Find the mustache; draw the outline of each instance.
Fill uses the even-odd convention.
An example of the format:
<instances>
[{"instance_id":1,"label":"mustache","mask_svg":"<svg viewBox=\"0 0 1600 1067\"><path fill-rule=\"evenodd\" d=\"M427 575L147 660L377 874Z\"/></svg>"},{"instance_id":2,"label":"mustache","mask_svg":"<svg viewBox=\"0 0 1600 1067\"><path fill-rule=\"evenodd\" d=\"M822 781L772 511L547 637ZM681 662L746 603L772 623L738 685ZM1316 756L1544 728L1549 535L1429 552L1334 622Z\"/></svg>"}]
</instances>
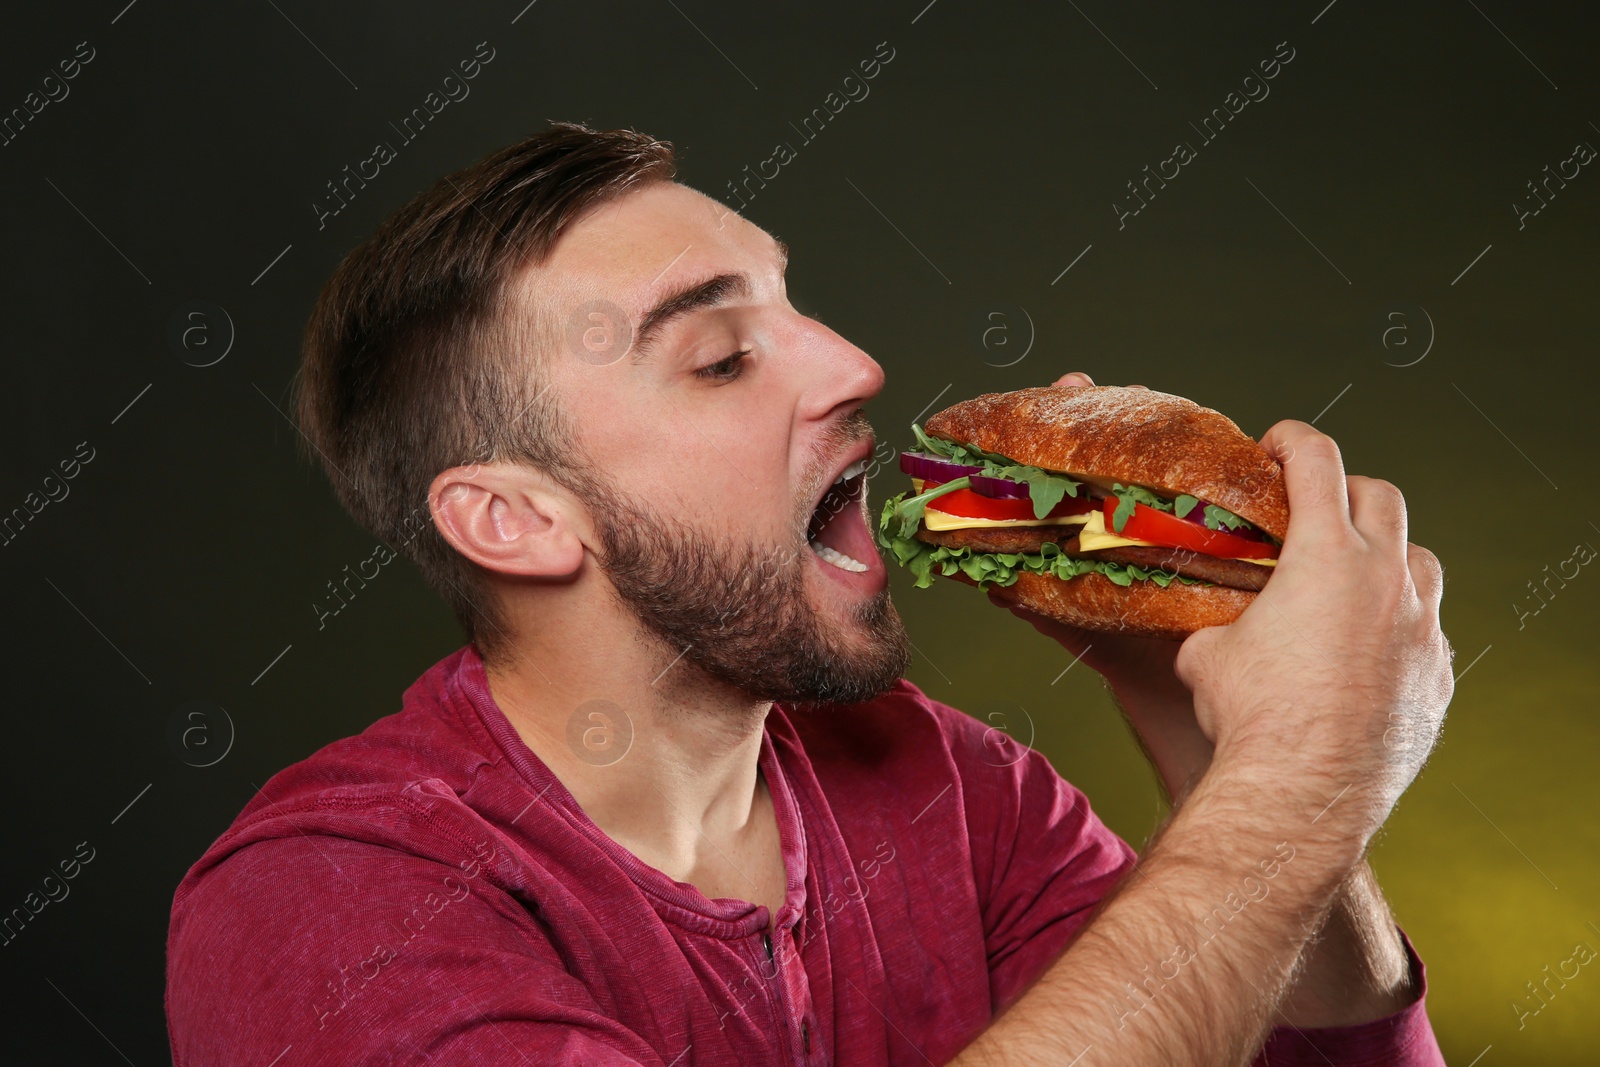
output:
<instances>
[{"instance_id":1,"label":"mustache","mask_svg":"<svg viewBox=\"0 0 1600 1067\"><path fill-rule=\"evenodd\" d=\"M815 475L807 482L807 491L796 506L800 510L799 523L802 530L808 525L814 502L829 486L833 466L840 453L863 441L872 441L876 435L869 418L861 408L849 415L827 427L813 448Z\"/></svg>"}]
</instances>

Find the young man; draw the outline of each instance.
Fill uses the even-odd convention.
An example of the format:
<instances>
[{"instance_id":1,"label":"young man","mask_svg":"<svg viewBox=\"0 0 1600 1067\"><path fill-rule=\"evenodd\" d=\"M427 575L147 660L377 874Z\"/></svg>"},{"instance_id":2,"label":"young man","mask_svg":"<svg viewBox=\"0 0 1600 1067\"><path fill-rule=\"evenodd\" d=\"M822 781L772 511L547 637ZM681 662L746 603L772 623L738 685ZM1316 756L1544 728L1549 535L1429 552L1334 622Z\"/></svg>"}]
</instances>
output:
<instances>
[{"instance_id":1,"label":"young man","mask_svg":"<svg viewBox=\"0 0 1600 1067\"><path fill-rule=\"evenodd\" d=\"M871 357L787 302L782 243L702 194L674 182L671 147L635 133L562 124L445 179L394 215L342 264L318 301L306 336L300 418L343 503L364 526L411 557L453 605L472 642L428 670L405 694L403 710L273 776L177 888L170 934L167 1007L177 1065L219 1064L1031 1064L1442 1063L1422 1006L1422 967L1394 926L1362 854L1431 747L1452 688L1436 558L1407 542L1404 500L1390 484L1345 474L1333 441L1300 422L1277 423L1264 441L1283 460L1294 518L1269 590L1234 624L1175 643L1095 636L1087 660L1111 685L1178 806L1156 841L1138 858L1036 752L997 760L980 724L903 681L909 645L867 533L864 490L818 548L807 535L826 490L865 468L875 442L861 409L885 381ZM1036 617L1030 622L1078 654L1087 636Z\"/></svg>"}]
</instances>

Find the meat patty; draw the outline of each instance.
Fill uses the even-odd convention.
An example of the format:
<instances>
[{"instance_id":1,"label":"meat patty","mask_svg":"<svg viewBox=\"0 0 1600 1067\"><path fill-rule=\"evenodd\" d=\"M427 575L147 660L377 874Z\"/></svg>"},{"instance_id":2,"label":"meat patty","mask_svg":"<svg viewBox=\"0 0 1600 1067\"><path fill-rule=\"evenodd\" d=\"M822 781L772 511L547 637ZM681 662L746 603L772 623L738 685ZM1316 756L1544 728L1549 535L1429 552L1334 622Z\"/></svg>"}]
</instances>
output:
<instances>
[{"instance_id":1,"label":"meat patty","mask_svg":"<svg viewBox=\"0 0 1600 1067\"><path fill-rule=\"evenodd\" d=\"M1263 588L1273 568L1244 561L1210 556L1183 549L1147 546L1123 546L1115 548L1086 552L1071 551L1071 555L1136 565L1145 569L1159 568L1226 587L1257 592Z\"/></svg>"},{"instance_id":2,"label":"meat patty","mask_svg":"<svg viewBox=\"0 0 1600 1067\"><path fill-rule=\"evenodd\" d=\"M919 539L931 544L955 548L968 547L979 553L1037 553L1045 541L1060 541L1065 549L1069 543L1076 549L1078 525L1072 524L1063 526L978 528L935 531L921 525L914 535Z\"/></svg>"},{"instance_id":3,"label":"meat patty","mask_svg":"<svg viewBox=\"0 0 1600 1067\"><path fill-rule=\"evenodd\" d=\"M1125 546L1085 552L1078 549L1078 525L1063 526L983 528L933 531L921 526L915 534L918 539L931 544L955 548L966 547L980 553L1037 553L1046 541L1058 542L1064 555L1129 564L1146 569L1161 569L1226 587L1249 591L1260 591L1272 573L1270 567L1243 561L1210 556L1183 549L1149 546Z\"/></svg>"}]
</instances>

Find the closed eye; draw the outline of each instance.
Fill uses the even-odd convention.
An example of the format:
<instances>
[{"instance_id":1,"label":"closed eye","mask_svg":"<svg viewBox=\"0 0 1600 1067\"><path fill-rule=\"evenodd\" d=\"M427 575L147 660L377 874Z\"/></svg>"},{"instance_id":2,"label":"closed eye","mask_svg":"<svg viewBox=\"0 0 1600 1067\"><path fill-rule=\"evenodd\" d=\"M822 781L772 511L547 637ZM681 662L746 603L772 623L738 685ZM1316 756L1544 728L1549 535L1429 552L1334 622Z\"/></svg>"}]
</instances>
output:
<instances>
[{"instance_id":1,"label":"closed eye","mask_svg":"<svg viewBox=\"0 0 1600 1067\"><path fill-rule=\"evenodd\" d=\"M723 382L731 381L739 377L743 370L743 359L752 350L744 349L733 353L716 362L700 368L694 372L696 377L708 380Z\"/></svg>"}]
</instances>

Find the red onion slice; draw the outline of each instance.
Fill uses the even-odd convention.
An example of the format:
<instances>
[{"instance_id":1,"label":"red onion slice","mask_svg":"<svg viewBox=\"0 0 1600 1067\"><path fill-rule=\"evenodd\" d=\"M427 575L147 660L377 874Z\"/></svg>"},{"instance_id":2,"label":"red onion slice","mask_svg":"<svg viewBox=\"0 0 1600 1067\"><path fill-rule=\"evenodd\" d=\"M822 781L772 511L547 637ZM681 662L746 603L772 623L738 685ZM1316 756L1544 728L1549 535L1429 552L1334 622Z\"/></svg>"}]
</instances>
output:
<instances>
[{"instance_id":1,"label":"red onion slice","mask_svg":"<svg viewBox=\"0 0 1600 1067\"><path fill-rule=\"evenodd\" d=\"M975 492L988 497L1002 499L1025 499L1030 496L1029 487L1025 484L1006 479L983 475L972 475L971 480L971 489Z\"/></svg>"},{"instance_id":2,"label":"red onion slice","mask_svg":"<svg viewBox=\"0 0 1600 1067\"><path fill-rule=\"evenodd\" d=\"M914 478L940 483L979 472L981 467L961 464L939 456L917 452L902 452L899 461L900 470Z\"/></svg>"}]
</instances>

